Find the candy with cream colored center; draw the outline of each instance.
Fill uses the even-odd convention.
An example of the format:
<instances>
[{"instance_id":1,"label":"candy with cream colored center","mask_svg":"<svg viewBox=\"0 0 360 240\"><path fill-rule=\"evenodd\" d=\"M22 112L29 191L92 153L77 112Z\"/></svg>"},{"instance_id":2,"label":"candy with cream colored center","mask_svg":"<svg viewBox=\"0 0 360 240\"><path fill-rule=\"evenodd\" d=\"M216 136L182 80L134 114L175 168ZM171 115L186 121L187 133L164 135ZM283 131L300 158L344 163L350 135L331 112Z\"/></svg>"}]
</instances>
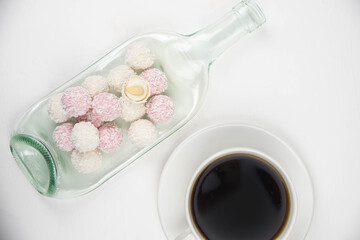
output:
<instances>
[{"instance_id":1,"label":"candy with cream colored center","mask_svg":"<svg viewBox=\"0 0 360 240\"><path fill-rule=\"evenodd\" d=\"M150 87L149 83L139 76L134 76L130 78L123 84L123 86L122 93L125 98L130 101L136 103L142 103L146 102L146 101L150 95Z\"/></svg>"},{"instance_id":2,"label":"candy with cream colored center","mask_svg":"<svg viewBox=\"0 0 360 240\"><path fill-rule=\"evenodd\" d=\"M73 151L71 155L71 160L74 167L79 173L86 174L92 173L100 167L102 162L102 156L101 152L97 149L95 149L95 150L87 152L80 152L76 150Z\"/></svg>"}]
</instances>

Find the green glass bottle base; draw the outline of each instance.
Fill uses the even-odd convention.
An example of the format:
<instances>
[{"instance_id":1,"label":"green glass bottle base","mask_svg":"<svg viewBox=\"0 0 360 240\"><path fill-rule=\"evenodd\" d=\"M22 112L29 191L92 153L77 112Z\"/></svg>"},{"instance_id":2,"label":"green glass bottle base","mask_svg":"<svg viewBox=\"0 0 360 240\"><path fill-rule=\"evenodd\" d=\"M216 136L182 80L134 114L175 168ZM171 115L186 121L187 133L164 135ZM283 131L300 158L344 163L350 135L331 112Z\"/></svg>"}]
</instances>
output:
<instances>
[{"instance_id":1,"label":"green glass bottle base","mask_svg":"<svg viewBox=\"0 0 360 240\"><path fill-rule=\"evenodd\" d=\"M51 196L55 194L56 190L56 181L57 171L53 156L47 147L40 141L34 138L24 134L20 134L12 137L10 143L10 149L12 154L19 165L23 168L26 175L37 190L39 192L44 195Z\"/></svg>"}]
</instances>

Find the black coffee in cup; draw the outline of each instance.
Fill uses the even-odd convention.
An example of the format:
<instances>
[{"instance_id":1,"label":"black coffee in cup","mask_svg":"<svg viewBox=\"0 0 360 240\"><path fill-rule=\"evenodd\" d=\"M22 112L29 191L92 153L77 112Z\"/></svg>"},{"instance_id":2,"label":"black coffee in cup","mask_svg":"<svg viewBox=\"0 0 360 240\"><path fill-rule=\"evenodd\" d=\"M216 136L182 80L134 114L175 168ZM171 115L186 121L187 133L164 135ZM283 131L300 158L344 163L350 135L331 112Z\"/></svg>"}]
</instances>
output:
<instances>
[{"instance_id":1,"label":"black coffee in cup","mask_svg":"<svg viewBox=\"0 0 360 240\"><path fill-rule=\"evenodd\" d=\"M279 172L266 161L256 156L241 153L224 156L214 161L200 173L193 187L191 195L191 212L194 223L204 238L212 240L249 239L253 240L257 239L262 240L275 239L281 234L285 227L288 220L290 209L290 200L289 191L283 178Z\"/></svg>"}]
</instances>

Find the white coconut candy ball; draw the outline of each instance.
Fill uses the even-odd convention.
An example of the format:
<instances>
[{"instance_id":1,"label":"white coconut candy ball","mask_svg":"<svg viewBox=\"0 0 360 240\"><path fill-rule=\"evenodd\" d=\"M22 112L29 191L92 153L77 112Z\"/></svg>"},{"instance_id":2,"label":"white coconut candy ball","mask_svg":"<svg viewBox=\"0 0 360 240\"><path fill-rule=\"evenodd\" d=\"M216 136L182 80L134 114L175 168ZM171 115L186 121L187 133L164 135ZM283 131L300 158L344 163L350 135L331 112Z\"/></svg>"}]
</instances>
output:
<instances>
[{"instance_id":1,"label":"white coconut candy ball","mask_svg":"<svg viewBox=\"0 0 360 240\"><path fill-rule=\"evenodd\" d=\"M149 47L146 44L142 43L137 43L130 46L126 53L125 60L126 63L132 68L136 70L143 70L148 68L152 66L154 62L154 56L151 51Z\"/></svg>"},{"instance_id":2,"label":"white coconut candy ball","mask_svg":"<svg viewBox=\"0 0 360 240\"><path fill-rule=\"evenodd\" d=\"M70 118L65 111L62 106L61 99L63 95L63 93L59 93L51 97L48 102L48 113L50 117L53 121L57 123L61 123L66 121L70 119Z\"/></svg>"},{"instance_id":3,"label":"white coconut candy ball","mask_svg":"<svg viewBox=\"0 0 360 240\"><path fill-rule=\"evenodd\" d=\"M120 117L126 121L129 122L139 119L143 116L145 115L146 110L145 103L134 103L129 101L124 97L120 97L120 106L121 112Z\"/></svg>"},{"instance_id":4,"label":"white coconut candy ball","mask_svg":"<svg viewBox=\"0 0 360 240\"><path fill-rule=\"evenodd\" d=\"M148 120L144 119L139 119L131 124L128 130L128 135L130 142L139 148L142 148L150 145L156 140L158 136L158 132L156 128L153 123Z\"/></svg>"},{"instance_id":5,"label":"white coconut candy ball","mask_svg":"<svg viewBox=\"0 0 360 240\"><path fill-rule=\"evenodd\" d=\"M80 152L86 152L94 150L97 148L100 142L99 137L99 132L97 128L90 122L80 122L75 124L72 130L71 137L71 142L75 149L79 151Z\"/></svg>"},{"instance_id":6,"label":"white coconut candy ball","mask_svg":"<svg viewBox=\"0 0 360 240\"><path fill-rule=\"evenodd\" d=\"M111 70L107 78L109 86L114 90L118 92L121 92L122 90L123 83L131 77L136 75L136 74L133 69L126 65L120 65Z\"/></svg>"},{"instance_id":7,"label":"white coconut candy ball","mask_svg":"<svg viewBox=\"0 0 360 240\"><path fill-rule=\"evenodd\" d=\"M109 88L107 79L99 75L94 75L86 78L82 84L82 88L83 87L88 90L91 96L92 97L100 93L109 91Z\"/></svg>"},{"instance_id":8,"label":"white coconut candy ball","mask_svg":"<svg viewBox=\"0 0 360 240\"><path fill-rule=\"evenodd\" d=\"M93 172L98 169L101 165L102 161L102 155L100 151L101 150L96 149L95 150L83 153L76 150L73 151L71 155L71 160L74 167L77 171L84 174L88 174Z\"/></svg>"}]
</instances>

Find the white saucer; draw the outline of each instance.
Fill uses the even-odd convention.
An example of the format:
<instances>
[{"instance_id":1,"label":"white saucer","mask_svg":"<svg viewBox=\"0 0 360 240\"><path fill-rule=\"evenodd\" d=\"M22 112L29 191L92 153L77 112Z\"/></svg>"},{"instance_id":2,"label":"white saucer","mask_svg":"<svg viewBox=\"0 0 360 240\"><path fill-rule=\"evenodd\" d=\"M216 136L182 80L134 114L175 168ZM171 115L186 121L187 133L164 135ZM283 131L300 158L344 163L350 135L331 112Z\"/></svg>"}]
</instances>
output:
<instances>
[{"instance_id":1,"label":"white saucer","mask_svg":"<svg viewBox=\"0 0 360 240\"><path fill-rule=\"evenodd\" d=\"M313 213L313 190L311 180L303 163L296 153L283 141L273 134L265 130L255 126L236 124L223 124L208 127L193 134L180 144L173 152L169 158L163 170L160 180L158 198L158 211L163 230L169 240L173 240L188 228L185 212L185 196L188 184L199 165L210 156L217 152L227 149L240 147L255 150L264 154L275 160L278 166L286 173L289 180L296 193L296 217L287 239L304 239L310 225Z\"/></svg>"}]
</instances>

